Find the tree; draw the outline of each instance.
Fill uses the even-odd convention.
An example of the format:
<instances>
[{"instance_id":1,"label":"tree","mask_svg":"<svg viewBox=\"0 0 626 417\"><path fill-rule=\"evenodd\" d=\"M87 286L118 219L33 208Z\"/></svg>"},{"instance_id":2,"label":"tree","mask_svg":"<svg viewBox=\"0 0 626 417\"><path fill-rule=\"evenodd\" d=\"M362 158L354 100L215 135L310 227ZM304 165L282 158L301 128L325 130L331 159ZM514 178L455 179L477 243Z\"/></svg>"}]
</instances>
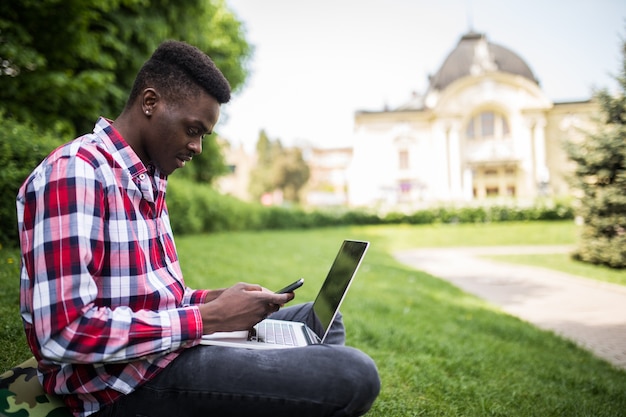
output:
<instances>
[{"instance_id":1,"label":"tree","mask_svg":"<svg viewBox=\"0 0 626 417\"><path fill-rule=\"evenodd\" d=\"M275 186L283 192L283 198L287 201L298 203L300 202L300 191L307 182L310 174L310 170L303 158L301 149L297 148L289 148L284 151L273 166L272 179Z\"/></svg>"},{"instance_id":2,"label":"tree","mask_svg":"<svg viewBox=\"0 0 626 417\"><path fill-rule=\"evenodd\" d=\"M295 203L299 202L299 192L309 179L309 168L303 158L302 151L298 148L284 148L279 140L271 141L265 131L261 131L256 145L257 163L251 174L249 191L253 198L260 199L262 195L276 191L282 191L284 200Z\"/></svg>"},{"instance_id":3,"label":"tree","mask_svg":"<svg viewBox=\"0 0 626 417\"><path fill-rule=\"evenodd\" d=\"M610 94L605 88L596 93L596 97L601 107L601 118L598 122L597 132L587 134L582 143L570 143L568 147L569 156L576 164L574 186L582 192L578 213L584 222L581 234L581 239L574 257L586 262L606 265L616 268L626 268L626 40L622 46L623 59L621 73L615 77L621 90L616 94Z\"/></svg>"},{"instance_id":4,"label":"tree","mask_svg":"<svg viewBox=\"0 0 626 417\"><path fill-rule=\"evenodd\" d=\"M195 45L210 55L235 89L243 85L247 74L247 62L252 50L245 40L241 24L226 7L222 0L18 0L0 2L0 106L8 117L31 122L43 127L64 125L69 136L90 130L97 116L102 115L113 118L121 111L137 70L161 41L171 38L186 41Z\"/></svg>"},{"instance_id":5,"label":"tree","mask_svg":"<svg viewBox=\"0 0 626 417\"><path fill-rule=\"evenodd\" d=\"M269 138L264 130L260 131L256 146L256 155L257 159L256 164L250 174L249 191L253 199L259 200L263 194L274 191L275 187L273 186L270 173L273 160L276 152L273 148L280 145L280 143L273 143Z\"/></svg>"},{"instance_id":6,"label":"tree","mask_svg":"<svg viewBox=\"0 0 626 417\"><path fill-rule=\"evenodd\" d=\"M247 74L247 62L253 50L245 39L242 25L225 5L224 0L11 0L0 2L0 148L0 188L2 192L0 203L0 243L15 244L17 233L15 215L15 197L19 186L27 175L44 156L61 143L90 130L98 115L115 118L123 108L136 73L158 44L167 39L178 39L195 45L212 57L235 91L243 85ZM189 176L197 181L209 182L226 170L216 137L209 137L204 144L204 152L189 165Z\"/></svg>"},{"instance_id":7,"label":"tree","mask_svg":"<svg viewBox=\"0 0 626 417\"><path fill-rule=\"evenodd\" d=\"M16 208L16 196L19 188L32 169L42 161L50 151L61 144L57 135L50 131L44 132L34 126L17 122L13 119L6 119L0 110L0 126L2 126L0 138L0 244L13 246L18 243L18 234Z\"/></svg>"}]
</instances>

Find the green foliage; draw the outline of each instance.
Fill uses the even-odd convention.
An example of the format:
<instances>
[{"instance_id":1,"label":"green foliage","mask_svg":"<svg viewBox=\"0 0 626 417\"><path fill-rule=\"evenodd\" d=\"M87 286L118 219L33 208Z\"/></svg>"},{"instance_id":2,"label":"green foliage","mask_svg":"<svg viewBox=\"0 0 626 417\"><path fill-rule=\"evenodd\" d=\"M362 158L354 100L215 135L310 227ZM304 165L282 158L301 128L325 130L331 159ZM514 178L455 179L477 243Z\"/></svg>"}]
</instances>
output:
<instances>
[{"instance_id":1,"label":"green foliage","mask_svg":"<svg viewBox=\"0 0 626 417\"><path fill-rule=\"evenodd\" d=\"M270 171L273 158L273 155L277 152L273 149L280 146L280 142L272 142L267 135L265 131L262 130L259 134L256 146L257 163L250 175L249 191L251 196L255 201L259 201L262 195L265 193L273 191L275 188L272 183Z\"/></svg>"},{"instance_id":2,"label":"green foliage","mask_svg":"<svg viewBox=\"0 0 626 417\"><path fill-rule=\"evenodd\" d=\"M299 193L309 179L310 170L303 158L302 150L296 147L292 148L284 148L279 140L270 140L265 132L261 131L256 145L257 163L250 176L249 191L253 198L258 201L262 195L278 190L282 191L284 201L298 203L300 199Z\"/></svg>"},{"instance_id":3,"label":"green foliage","mask_svg":"<svg viewBox=\"0 0 626 417\"><path fill-rule=\"evenodd\" d=\"M599 91L596 96L602 108L602 118L599 122L597 132L587 134L585 140L580 143L570 143L567 148L570 158L577 163L573 180L574 185L582 194L577 214L581 217L584 222L579 246L576 255L578 259L591 263L608 265L614 268L626 268L626 41L623 47L623 63L622 74L616 78L621 88L620 94L612 95L606 90Z\"/></svg>"},{"instance_id":4,"label":"green foliage","mask_svg":"<svg viewBox=\"0 0 626 417\"><path fill-rule=\"evenodd\" d=\"M170 220L175 234L196 234L204 232L209 232L245 230L255 230L260 228L259 212L253 206L231 197L222 195L206 184L195 183L180 177L172 176L169 180L167 196L167 202L170 213Z\"/></svg>"},{"instance_id":5,"label":"green foliage","mask_svg":"<svg viewBox=\"0 0 626 417\"><path fill-rule=\"evenodd\" d=\"M33 126L19 123L11 118L7 118L0 112L0 154L0 244L14 246L18 243L17 230L16 205L15 200L20 186L33 169L46 157L48 153L61 144L57 134L43 132Z\"/></svg>"},{"instance_id":6,"label":"green foliage","mask_svg":"<svg viewBox=\"0 0 626 417\"><path fill-rule=\"evenodd\" d=\"M300 201L299 192L309 179L310 174L310 170L303 158L302 151L298 148L285 149L273 165L272 170L272 176L275 187L283 191L284 200L297 203Z\"/></svg>"},{"instance_id":7,"label":"green foliage","mask_svg":"<svg viewBox=\"0 0 626 417\"><path fill-rule=\"evenodd\" d=\"M300 229L336 226L394 224L433 224L480 223L549 220L573 220L573 208L561 203L553 205L541 205L523 208L498 206L479 208L470 207L460 208L438 208L417 211L409 214L395 213L380 215L365 210L331 209L306 210L298 207L266 206L256 203L247 203L232 197L220 194L208 185L195 183L175 173L170 179L167 198L172 226L176 234L193 234L222 231Z\"/></svg>"},{"instance_id":8,"label":"green foliage","mask_svg":"<svg viewBox=\"0 0 626 417\"><path fill-rule=\"evenodd\" d=\"M216 134L212 134L205 137L202 144L202 153L198 154L193 157L193 163L187 164L184 169L178 171L176 175L201 183L211 184L219 177L229 172L225 162L222 147L219 138Z\"/></svg>"},{"instance_id":9,"label":"green foliage","mask_svg":"<svg viewBox=\"0 0 626 417\"><path fill-rule=\"evenodd\" d=\"M69 140L83 132L90 132L98 116L115 117L122 109L136 73L158 44L167 39L178 39L194 44L211 56L235 90L243 85L247 74L247 63L252 51L245 39L242 25L221 0L22 0L0 2L0 121L3 129L0 133L0 242L11 245L16 243L17 236L14 198L20 185L32 169L56 146L61 144L57 137ZM195 181L209 182L226 171L222 155L215 137L210 137L204 144L204 152L196 158L187 175Z\"/></svg>"},{"instance_id":10,"label":"green foliage","mask_svg":"<svg viewBox=\"0 0 626 417\"><path fill-rule=\"evenodd\" d=\"M573 219L573 209L569 205L560 202L551 205L541 204L529 207L503 206L461 207L444 207L419 210L409 214L397 213L390 213L383 217L382 222L389 224L394 223L419 224L444 223L483 223L513 221L561 220Z\"/></svg>"},{"instance_id":11,"label":"green foliage","mask_svg":"<svg viewBox=\"0 0 626 417\"><path fill-rule=\"evenodd\" d=\"M100 114L112 118L121 111L137 71L159 43L167 39L178 39L195 45L210 55L235 89L243 85L247 74L247 62L252 51L245 39L241 24L227 8L223 0L45 0L41 1L24 0L0 2L0 107L19 120L30 120L41 126L63 123L65 127L79 133L90 131L93 123Z\"/></svg>"}]
</instances>

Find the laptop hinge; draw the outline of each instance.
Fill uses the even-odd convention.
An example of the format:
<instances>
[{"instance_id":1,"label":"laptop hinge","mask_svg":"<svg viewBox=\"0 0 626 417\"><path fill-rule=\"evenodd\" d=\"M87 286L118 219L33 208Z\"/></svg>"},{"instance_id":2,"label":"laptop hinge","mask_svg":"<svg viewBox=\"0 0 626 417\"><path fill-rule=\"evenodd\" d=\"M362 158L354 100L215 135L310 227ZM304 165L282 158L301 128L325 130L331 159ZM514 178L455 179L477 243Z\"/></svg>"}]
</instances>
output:
<instances>
[{"instance_id":1,"label":"laptop hinge","mask_svg":"<svg viewBox=\"0 0 626 417\"><path fill-rule=\"evenodd\" d=\"M307 326L303 325L302 327L304 335L307 340L308 345L309 344L321 344L321 340L317 334Z\"/></svg>"}]
</instances>

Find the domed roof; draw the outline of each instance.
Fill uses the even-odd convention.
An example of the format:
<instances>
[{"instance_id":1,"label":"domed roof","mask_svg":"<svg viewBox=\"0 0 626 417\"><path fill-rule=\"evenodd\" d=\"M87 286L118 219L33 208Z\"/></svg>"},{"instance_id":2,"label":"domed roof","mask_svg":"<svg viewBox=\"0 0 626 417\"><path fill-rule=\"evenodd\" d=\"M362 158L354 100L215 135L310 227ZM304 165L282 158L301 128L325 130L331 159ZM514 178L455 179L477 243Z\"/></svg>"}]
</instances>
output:
<instances>
[{"instance_id":1,"label":"domed roof","mask_svg":"<svg viewBox=\"0 0 626 417\"><path fill-rule=\"evenodd\" d=\"M430 90L442 90L456 80L469 75L478 75L489 72L504 72L522 76L536 84L539 84L529 67L521 57L507 48L487 41L484 34L470 32L462 36L456 47L447 57L438 72L430 78Z\"/></svg>"}]
</instances>

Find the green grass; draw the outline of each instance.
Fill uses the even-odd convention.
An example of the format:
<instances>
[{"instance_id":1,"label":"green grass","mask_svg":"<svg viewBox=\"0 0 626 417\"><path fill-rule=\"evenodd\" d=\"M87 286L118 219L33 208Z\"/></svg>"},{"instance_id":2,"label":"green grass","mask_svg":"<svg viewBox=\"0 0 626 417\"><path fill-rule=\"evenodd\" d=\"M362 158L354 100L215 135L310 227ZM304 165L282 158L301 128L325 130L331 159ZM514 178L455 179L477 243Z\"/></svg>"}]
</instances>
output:
<instances>
[{"instance_id":1,"label":"green grass","mask_svg":"<svg viewBox=\"0 0 626 417\"><path fill-rule=\"evenodd\" d=\"M26 341L19 312L19 251L2 249L0 245L0 346L2 346L2 352L0 355L0 373L14 365L32 356L26 345Z\"/></svg>"},{"instance_id":2,"label":"green grass","mask_svg":"<svg viewBox=\"0 0 626 417\"><path fill-rule=\"evenodd\" d=\"M360 228L361 231L376 240L378 246L384 246L384 250L391 251L421 247L479 246L520 245L560 245L573 244L576 240L577 230L573 223L568 221L553 222L509 222L478 224L439 224L423 226L404 225L383 227L374 226Z\"/></svg>"},{"instance_id":3,"label":"green grass","mask_svg":"<svg viewBox=\"0 0 626 417\"><path fill-rule=\"evenodd\" d=\"M489 256L488 258L499 261L528 265L557 270L563 272L583 277L622 285L626 285L626 269L619 270L600 265L593 265L575 260L568 254L540 254L518 255L507 255Z\"/></svg>"},{"instance_id":4,"label":"green grass","mask_svg":"<svg viewBox=\"0 0 626 417\"><path fill-rule=\"evenodd\" d=\"M305 286L298 290L296 302L312 300L317 291L343 238L369 239L373 244L342 308L348 331L348 342L373 356L378 365L383 385L381 394L368 416L626 416L626 372L617 370L568 341L505 314L488 304L434 277L399 264L391 256L390 251L414 247L519 244L572 244L575 239L574 225L564 222L484 225L359 227L300 231L234 233L183 237L176 239L183 269L189 286L218 288L239 281L256 282L275 290L301 276L306 279ZM7 359L2 355L2 369L29 355L21 330L17 305L18 276L14 265L5 261L16 254L3 249L0 253L0 325L0 344L18 352Z\"/></svg>"}]
</instances>

